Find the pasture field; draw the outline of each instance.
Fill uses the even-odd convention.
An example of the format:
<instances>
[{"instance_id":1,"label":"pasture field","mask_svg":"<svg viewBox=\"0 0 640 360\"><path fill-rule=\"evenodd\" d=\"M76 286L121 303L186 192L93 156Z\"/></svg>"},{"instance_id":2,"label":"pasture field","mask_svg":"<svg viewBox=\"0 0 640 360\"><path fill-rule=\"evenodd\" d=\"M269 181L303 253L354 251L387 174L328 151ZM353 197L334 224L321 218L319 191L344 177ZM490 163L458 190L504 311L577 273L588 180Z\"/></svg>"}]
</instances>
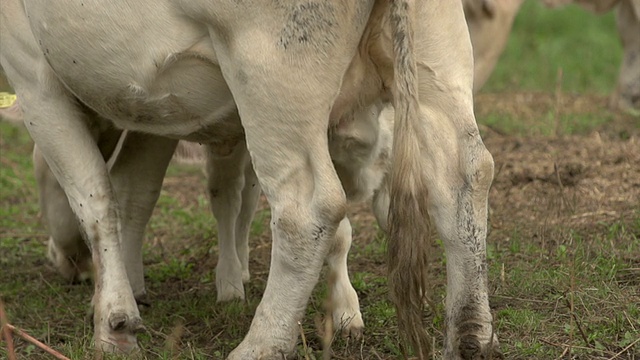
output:
<instances>
[{"instance_id":1,"label":"pasture field","mask_svg":"<svg viewBox=\"0 0 640 360\"><path fill-rule=\"evenodd\" d=\"M640 359L640 116L608 110L606 97L614 87L621 53L612 13L598 18L575 7L551 11L529 0L521 11L505 53L489 83L476 100L476 112L485 141L496 162L494 184L490 192L491 230L488 240L490 300L505 359ZM148 331L139 336L143 359L221 359L243 339L265 286L270 256L269 208L262 199L251 230L251 280L247 287L247 301L216 304L214 269L217 255L216 225L208 208L203 172L199 167L172 164L145 238L145 271L151 306L141 311ZM41 226L31 159L32 142L23 129L0 122L0 291L10 322L74 360L91 358L91 325L86 319L93 286L65 284L46 259L47 230ZM351 207L350 216L354 229L354 242L350 255L350 276L359 295L366 328L362 340L335 338L332 347L333 359L400 359L394 311L386 287L385 241L365 203ZM425 323L434 338L434 358L438 358L442 347L446 264L440 240L433 239L430 274L433 290L429 295L434 305L425 312ZM326 289L324 275L315 290L300 328L305 338L298 345L298 359L321 359L321 327ZM19 359L51 359L42 351L16 337L16 349ZM7 357L5 344L0 342L0 360Z\"/></svg>"}]
</instances>

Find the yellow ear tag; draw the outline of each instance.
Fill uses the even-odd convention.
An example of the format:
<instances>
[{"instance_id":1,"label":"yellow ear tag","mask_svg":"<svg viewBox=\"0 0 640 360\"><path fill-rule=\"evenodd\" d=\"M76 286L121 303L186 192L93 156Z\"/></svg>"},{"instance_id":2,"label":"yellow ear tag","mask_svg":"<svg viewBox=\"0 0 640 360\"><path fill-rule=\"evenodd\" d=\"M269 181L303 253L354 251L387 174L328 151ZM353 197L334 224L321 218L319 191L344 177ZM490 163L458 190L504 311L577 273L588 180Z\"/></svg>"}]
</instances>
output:
<instances>
[{"instance_id":1,"label":"yellow ear tag","mask_svg":"<svg viewBox=\"0 0 640 360\"><path fill-rule=\"evenodd\" d=\"M6 108L10 107L14 104L17 99L17 97L15 94L11 94L7 92L0 92L0 108Z\"/></svg>"}]
</instances>

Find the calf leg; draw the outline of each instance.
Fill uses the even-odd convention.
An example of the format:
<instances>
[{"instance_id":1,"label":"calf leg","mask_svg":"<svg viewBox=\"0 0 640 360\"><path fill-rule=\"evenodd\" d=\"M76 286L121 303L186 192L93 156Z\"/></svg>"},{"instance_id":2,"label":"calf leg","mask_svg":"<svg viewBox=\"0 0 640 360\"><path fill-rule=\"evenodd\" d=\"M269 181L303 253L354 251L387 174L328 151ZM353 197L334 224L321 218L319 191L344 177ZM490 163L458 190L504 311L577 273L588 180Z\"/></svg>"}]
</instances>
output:
<instances>
[{"instance_id":1,"label":"calf leg","mask_svg":"<svg viewBox=\"0 0 640 360\"><path fill-rule=\"evenodd\" d=\"M165 173L177 143L176 140L135 132L127 132L110 172L112 182L118 201L121 217L122 250L127 271L127 275L135 297L138 303L144 303L146 294L143 271L142 246L144 231L160 193Z\"/></svg>"},{"instance_id":2,"label":"calf leg","mask_svg":"<svg viewBox=\"0 0 640 360\"><path fill-rule=\"evenodd\" d=\"M329 269L328 277L331 297L330 298L330 306L332 313L334 326L342 330L343 335L357 337L361 337L364 325L360 311L358 296L349 279L347 263L347 259L352 240L352 229L349 221L346 217L341 221L337 230L335 242L326 259Z\"/></svg>"},{"instance_id":3,"label":"calf leg","mask_svg":"<svg viewBox=\"0 0 640 360\"><path fill-rule=\"evenodd\" d=\"M249 263L249 240L250 230L261 191L259 183L251 162L247 161L245 165L244 182L244 187L242 193L242 204L239 216L236 222L236 249L242 268L242 279L244 283L248 282L250 278Z\"/></svg>"},{"instance_id":4,"label":"calf leg","mask_svg":"<svg viewBox=\"0 0 640 360\"><path fill-rule=\"evenodd\" d=\"M236 231L240 225L239 218L243 210L252 212L255 208L255 201L251 210L243 209L244 201L243 192L246 187L244 175L244 169L250 161L244 140L239 142L232 147L209 145L207 149L207 168L208 190L211 208L218 225L218 234L219 256L216 268L217 301L227 301L237 298L244 299L243 274L243 264L239 256L237 247L241 242ZM242 255L246 256L248 276L248 245L246 245L247 253Z\"/></svg>"}]
</instances>

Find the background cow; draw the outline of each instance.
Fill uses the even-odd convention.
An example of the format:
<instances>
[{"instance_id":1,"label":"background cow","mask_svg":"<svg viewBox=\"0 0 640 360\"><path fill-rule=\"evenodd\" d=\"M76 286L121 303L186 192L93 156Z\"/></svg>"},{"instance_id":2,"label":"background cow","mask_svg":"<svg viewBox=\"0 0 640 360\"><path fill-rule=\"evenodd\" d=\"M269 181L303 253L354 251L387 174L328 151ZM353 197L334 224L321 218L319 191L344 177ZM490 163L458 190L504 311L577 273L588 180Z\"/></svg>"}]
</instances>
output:
<instances>
[{"instance_id":1,"label":"background cow","mask_svg":"<svg viewBox=\"0 0 640 360\"><path fill-rule=\"evenodd\" d=\"M612 107L624 110L633 109L640 110L640 35L640 0L542 0L547 6L556 7L574 3L596 13L603 13L615 9L618 30L622 43L624 54L620 68L617 87L611 97L610 103ZM464 0L465 13L470 31L474 49L475 70L474 83L474 92L479 91L488 79L505 47L513 21L524 0Z\"/></svg>"}]
</instances>

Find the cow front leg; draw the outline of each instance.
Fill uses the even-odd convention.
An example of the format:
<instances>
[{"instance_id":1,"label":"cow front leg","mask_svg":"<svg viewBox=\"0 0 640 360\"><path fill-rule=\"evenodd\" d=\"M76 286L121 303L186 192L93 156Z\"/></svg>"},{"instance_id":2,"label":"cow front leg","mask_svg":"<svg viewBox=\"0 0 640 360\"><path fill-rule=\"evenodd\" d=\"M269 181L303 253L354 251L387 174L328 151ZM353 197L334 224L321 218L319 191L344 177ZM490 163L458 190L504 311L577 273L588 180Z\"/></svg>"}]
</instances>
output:
<instances>
[{"instance_id":1,"label":"cow front leg","mask_svg":"<svg viewBox=\"0 0 640 360\"><path fill-rule=\"evenodd\" d=\"M219 254L216 270L217 301L228 301L234 299L244 299L243 272L243 266L237 250L237 223L242 210L243 202L243 190L245 186L244 170L246 165L250 161L245 142L241 140L234 144L212 145L207 145L207 163L206 167L208 187L208 193L213 214L217 221Z\"/></svg>"},{"instance_id":2,"label":"cow front leg","mask_svg":"<svg viewBox=\"0 0 640 360\"><path fill-rule=\"evenodd\" d=\"M25 125L69 200L70 207L77 218L82 232L92 253L92 260L95 267L95 290L93 298L94 312L94 339L97 349L109 352L130 352L138 347L135 333L141 329L142 321L128 279L120 247L118 207L110 182L106 163L88 125L92 120L82 112L66 89L46 70L42 70L37 80L47 79L38 83L29 82L16 73L8 74L17 80L15 88L24 105Z\"/></svg>"},{"instance_id":3,"label":"cow front leg","mask_svg":"<svg viewBox=\"0 0 640 360\"><path fill-rule=\"evenodd\" d=\"M129 280L135 299L140 304L147 303L143 269L142 246L145 228L149 220L160 193L165 173L177 143L176 140L135 132L127 132L110 171L112 183L117 196L120 212L122 242L121 246Z\"/></svg>"},{"instance_id":4,"label":"cow front leg","mask_svg":"<svg viewBox=\"0 0 640 360\"><path fill-rule=\"evenodd\" d=\"M239 346L229 355L229 359L280 359L293 352L299 332L299 325L311 293L318 280L322 265L333 242L337 228L346 211L346 198L330 158L327 141L328 118L333 98L326 84L316 84L312 79L308 82L293 81L291 70L281 67L287 60L263 58L269 62L265 66L274 68L260 69L260 65L251 64L257 57L234 57L233 62L227 62L225 53L221 51L219 59L223 62L223 70L234 95L246 133L247 144L258 179L271 207L271 226L273 243L270 269L266 288L247 335ZM326 76L313 79L331 79L337 94L339 76ZM295 76L305 76L311 71L298 72ZM304 83L292 92L291 85ZM300 99L314 99L311 103ZM237 70L243 77L235 76ZM258 43L258 48L267 43Z\"/></svg>"},{"instance_id":5,"label":"cow front leg","mask_svg":"<svg viewBox=\"0 0 640 360\"><path fill-rule=\"evenodd\" d=\"M34 170L39 196L39 203L43 221L50 235L48 242L47 256L61 275L68 281L74 283L88 281L92 275L91 253L81 234L77 220L70 206L66 195L50 169L38 147L34 146L33 156ZM91 127L91 133L98 143L103 158L108 159L114 151L121 132L112 128L102 128L97 124Z\"/></svg>"},{"instance_id":6,"label":"cow front leg","mask_svg":"<svg viewBox=\"0 0 640 360\"><path fill-rule=\"evenodd\" d=\"M35 145L33 153L34 170L39 196L40 209L43 221L49 233L47 249L47 256L59 273L68 281L74 283L87 281L91 278L92 272L91 253L83 239L74 214L70 207L66 196L43 157L39 148Z\"/></svg>"}]
</instances>

